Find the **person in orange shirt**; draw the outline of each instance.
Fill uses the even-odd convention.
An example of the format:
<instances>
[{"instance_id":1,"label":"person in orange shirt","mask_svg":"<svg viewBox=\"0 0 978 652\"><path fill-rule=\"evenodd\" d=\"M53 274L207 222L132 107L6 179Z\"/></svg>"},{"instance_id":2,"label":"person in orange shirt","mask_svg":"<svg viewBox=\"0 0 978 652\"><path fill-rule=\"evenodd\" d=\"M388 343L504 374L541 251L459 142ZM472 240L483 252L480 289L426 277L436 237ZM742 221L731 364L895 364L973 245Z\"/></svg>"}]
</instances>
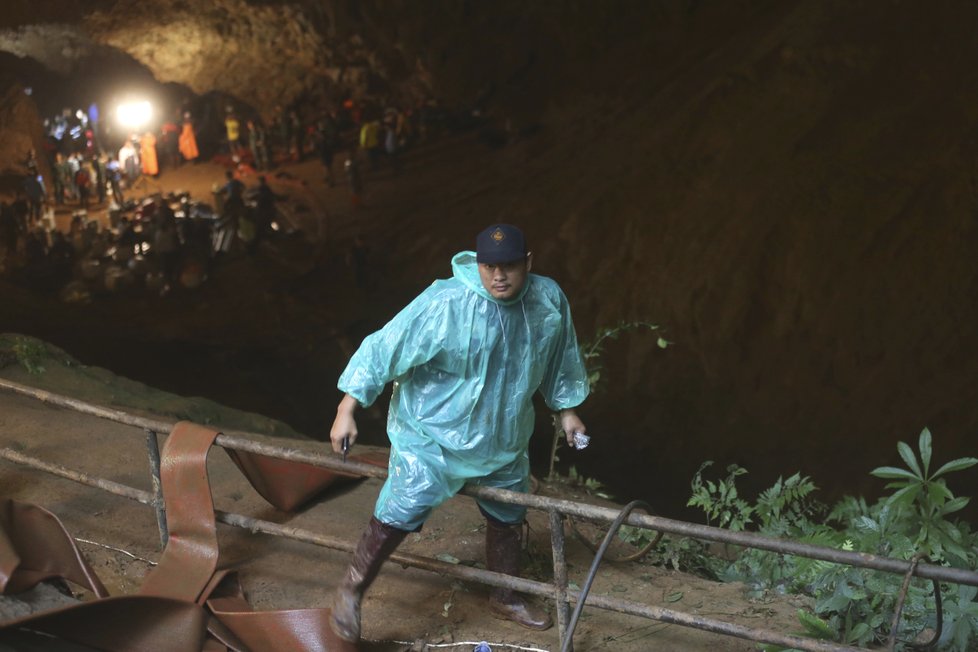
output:
<instances>
[{"instance_id":1,"label":"person in orange shirt","mask_svg":"<svg viewBox=\"0 0 978 652\"><path fill-rule=\"evenodd\" d=\"M152 132L147 131L143 136L140 142L140 157L142 165L142 174L154 177L158 175L159 169L156 148L157 139Z\"/></svg>"},{"instance_id":2,"label":"person in orange shirt","mask_svg":"<svg viewBox=\"0 0 978 652\"><path fill-rule=\"evenodd\" d=\"M179 137L179 149L184 159L189 162L197 159L199 155L194 128L189 113L185 113L182 131Z\"/></svg>"}]
</instances>

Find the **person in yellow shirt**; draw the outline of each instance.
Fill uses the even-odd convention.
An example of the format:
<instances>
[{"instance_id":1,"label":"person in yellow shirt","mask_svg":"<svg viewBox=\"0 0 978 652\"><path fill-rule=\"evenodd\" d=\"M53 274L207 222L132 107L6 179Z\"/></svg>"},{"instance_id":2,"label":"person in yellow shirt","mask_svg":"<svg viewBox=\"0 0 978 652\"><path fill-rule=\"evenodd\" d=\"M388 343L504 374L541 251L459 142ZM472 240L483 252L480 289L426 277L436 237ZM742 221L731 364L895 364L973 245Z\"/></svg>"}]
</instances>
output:
<instances>
[{"instance_id":1,"label":"person in yellow shirt","mask_svg":"<svg viewBox=\"0 0 978 652\"><path fill-rule=\"evenodd\" d=\"M363 124L360 131L360 148L366 152L369 165L371 170L376 170L380 154L380 121L376 119L372 119Z\"/></svg>"},{"instance_id":2,"label":"person in yellow shirt","mask_svg":"<svg viewBox=\"0 0 978 652\"><path fill-rule=\"evenodd\" d=\"M233 111L229 110L225 122L226 132L230 156L236 161L240 159L241 150L240 137L240 123Z\"/></svg>"}]
</instances>

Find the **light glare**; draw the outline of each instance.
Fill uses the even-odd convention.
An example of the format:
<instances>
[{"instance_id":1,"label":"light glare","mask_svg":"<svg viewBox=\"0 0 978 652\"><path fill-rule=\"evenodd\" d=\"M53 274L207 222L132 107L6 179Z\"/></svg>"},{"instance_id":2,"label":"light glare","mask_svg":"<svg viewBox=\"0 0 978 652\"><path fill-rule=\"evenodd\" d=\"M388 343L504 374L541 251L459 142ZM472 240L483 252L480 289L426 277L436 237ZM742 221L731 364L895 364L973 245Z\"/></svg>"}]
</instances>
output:
<instances>
[{"instance_id":1,"label":"light glare","mask_svg":"<svg viewBox=\"0 0 978 652\"><path fill-rule=\"evenodd\" d=\"M139 128L147 124L152 116L152 107L149 101L145 101L130 102L119 105L117 112L117 119L122 126L133 128Z\"/></svg>"}]
</instances>

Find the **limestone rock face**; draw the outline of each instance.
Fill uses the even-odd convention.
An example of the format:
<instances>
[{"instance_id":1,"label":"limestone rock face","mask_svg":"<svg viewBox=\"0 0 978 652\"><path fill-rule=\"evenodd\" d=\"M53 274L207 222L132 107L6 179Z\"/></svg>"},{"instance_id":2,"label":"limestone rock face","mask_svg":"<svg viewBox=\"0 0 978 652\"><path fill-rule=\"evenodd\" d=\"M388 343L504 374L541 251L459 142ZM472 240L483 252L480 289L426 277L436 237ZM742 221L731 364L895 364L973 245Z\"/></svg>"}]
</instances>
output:
<instances>
[{"instance_id":1,"label":"limestone rock face","mask_svg":"<svg viewBox=\"0 0 978 652\"><path fill-rule=\"evenodd\" d=\"M0 17L0 50L22 57L31 57L52 70L66 75L101 46L119 50L145 66L160 83L175 82L199 94L217 91L225 93L267 115L278 105L287 105L301 97L377 94L385 96L397 90L397 84L426 84L424 75L408 74L416 71L400 54L391 59L389 47L385 62L361 36L362 23L342 11L344 29L337 28L337 11L331 2L262 2L243 0L159 0L150 4L136 0L105 0L62 8L55 2L28 3L24 0L11 0L11 8ZM392 70L400 73L396 79L388 75Z\"/></svg>"},{"instance_id":2,"label":"limestone rock face","mask_svg":"<svg viewBox=\"0 0 978 652\"><path fill-rule=\"evenodd\" d=\"M339 71L331 66L331 49L298 7L283 5L252 6L242 0L214 0L199 3L163 2L146 3L133 0L117 3L111 10L91 14L85 20L85 29L97 41L127 53L151 70L159 81L181 83L199 94L214 91L224 92L267 112L277 104L286 104L316 85L335 81Z\"/></svg>"},{"instance_id":3,"label":"limestone rock face","mask_svg":"<svg viewBox=\"0 0 978 652\"><path fill-rule=\"evenodd\" d=\"M77 68L80 62L93 55L98 48L85 31L76 26L63 23L25 25L18 28L4 31L0 36L0 49L21 58L30 57L47 68L62 75L69 75Z\"/></svg>"},{"instance_id":4,"label":"limestone rock face","mask_svg":"<svg viewBox=\"0 0 978 652\"><path fill-rule=\"evenodd\" d=\"M661 7L635 3L604 3L574 0L556 5L505 0L489 3L472 3L455 0L187 0L97 0L65 6L55 0L9 0L0 19L0 50L31 57L62 73L99 45L119 50L147 67L159 81L180 83L198 94L221 90L265 114L298 98L347 95L392 98L402 102L433 94L449 103L531 123L552 103L560 101L571 88L587 88L601 77L608 77L608 61L630 64L677 39L686 31L689 9L680 5ZM731 4L714 14L737 11Z\"/></svg>"}]
</instances>

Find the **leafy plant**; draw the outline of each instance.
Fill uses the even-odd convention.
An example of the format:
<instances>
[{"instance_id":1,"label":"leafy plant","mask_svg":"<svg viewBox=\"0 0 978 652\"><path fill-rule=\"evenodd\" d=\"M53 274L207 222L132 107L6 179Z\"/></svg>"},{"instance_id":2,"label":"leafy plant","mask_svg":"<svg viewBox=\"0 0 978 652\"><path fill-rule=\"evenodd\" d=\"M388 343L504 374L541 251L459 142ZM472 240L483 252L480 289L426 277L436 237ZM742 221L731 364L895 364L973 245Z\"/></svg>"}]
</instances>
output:
<instances>
[{"instance_id":1,"label":"leafy plant","mask_svg":"<svg viewBox=\"0 0 978 652\"><path fill-rule=\"evenodd\" d=\"M960 529L947 520L948 516L964 508L971 498L955 497L947 486L944 474L966 469L978 463L978 459L971 457L958 458L944 464L934 473L930 472L932 453L932 435L926 427L918 438L919 460L909 445L900 441L897 446L898 452L908 468L878 467L870 473L877 477L894 480L886 486L897 491L886 500L889 506L910 511L919 524L919 530L913 544L928 557L953 561L960 565L968 558L969 552L964 548Z\"/></svg>"},{"instance_id":2,"label":"leafy plant","mask_svg":"<svg viewBox=\"0 0 978 652\"><path fill-rule=\"evenodd\" d=\"M592 393L597 391L602 377L603 367L601 363L601 357L604 352L605 343L609 340L616 340L622 333L634 330L658 330L659 326L645 321L620 321L617 325L600 329L596 337L590 342L579 344L579 349L586 369L589 388ZM566 441L566 436L561 425L559 415L555 413L552 417L554 432L549 462L548 479L552 481L556 478L555 464L559 461L558 450ZM663 350L672 344L660 336L657 340L657 346Z\"/></svg>"},{"instance_id":3,"label":"leafy plant","mask_svg":"<svg viewBox=\"0 0 978 652\"><path fill-rule=\"evenodd\" d=\"M835 629L828 623L814 615L809 613L802 609L798 609L797 614L798 618L804 629L804 631L793 633L797 636L804 636L810 638L821 640L834 640L836 635ZM772 644L761 644L758 648L764 652L801 652L794 648L787 648Z\"/></svg>"},{"instance_id":4,"label":"leafy plant","mask_svg":"<svg viewBox=\"0 0 978 652\"><path fill-rule=\"evenodd\" d=\"M601 362L601 357L604 352L605 343L609 340L616 340L622 334L629 331L645 329L651 331L658 330L660 326L644 321L620 321L616 326L602 328L590 343L582 343L579 348L587 370L589 385L592 391L596 391L602 376L603 368ZM662 349L666 348L672 343L659 336L657 340L657 346Z\"/></svg>"},{"instance_id":5,"label":"leafy plant","mask_svg":"<svg viewBox=\"0 0 978 652\"><path fill-rule=\"evenodd\" d=\"M747 471L732 464L725 479L715 481L703 479L704 464L693 477L690 504L705 510L707 520L733 529L752 527L762 534L906 560L920 554L932 562L972 569L978 565L978 538L966 523L949 520L968 503L968 498L955 496L947 484L947 475L978 465L976 458L966 457L949 461L931 473L932 437L926 428L919 436L917 452L901 441L897 450L908 468L882 467L872 470L872 475L893 481L886 486L895 492L871 505L863 498L846 497L827 512L813 497L816 487L809 478L795 474L762 492L752 504L736 490L736 479ZM887 639L904 579L893 574L748 549L719 569L719 578L746 582L755 595L769 590L807 594L814 599L814 613L799 612L805 636L864 646ZM962 586L942 587L944 623L938 649L962 652L978 648L978 588ZM902 610L896 650L936 623L933 583L917 579L909 583ZM776 646L763 646L764 651L784 650Z\"/></svg>"},{"instance_id":6,"label":"leafy plant","mask_svg":"<svg viewBox=\"0 0 978 652\"><path fill-rule=\"evenodd\" d=\"M566 479L566 483L573 486L581 488L589 494L610 500L613 498L607 491L601 482L594 478L586 477L579 473L576 466L571 466Z\"/></svg>"},{"instance_id":7,"label":"leafy plant","mask_svg":"<svg viewBox=\"0 0 978 652\"><path fill-rule=\"evenodd\" d=\"M953 595L955 599L946 600L944 606L944 632L938 644L942 647L957 650L974 650L974 641L978 635L978 604L975 600L978 591L978 587L966 586L961 585Z\"/></svg>"},{"instance_id":8,"label":"leafy plant","mask_svg":"<svg viewBox=\"0 0 978 652\"><path fill-rule=\"evenodd\" d=\"M717 579L717 573L727 563L710 554L706 545L698 540L686 537L663 536L644 559L649 563L678 571L696 574L711 579ZM655 532L629 526L622 526L619 531L619 538L637 548L644 548L658 536Z\"/></svg>"},{"instance_id":9,"label":"leafy plant","mask_svg":"<svg viewBox=\"0 0 978 652\"><path fill-rule=\"evenodd\" d=\"M703 479L703 471L714 463L706 460L697 470L691 482L692 494L686 506L697 507L705 511L707 524L736 531L742 531L751 522L755 509L739 496L736 486L736 478L747 473L746 469L734 464L727 467L727 475L725 479L715 481Z\"/></svg>"},{"instance_id":10,"label":"leafy plant","mask_svg":"<svg viewBox=\"0 0 978 652\"><path fill-rule=\"evenodd\" d=\"M824 545L834 545L835 538L832 530L811 520L822 513L822 507L812 499L811 495L817 488L809 478L797 473L785 480L779 477L773 486L760 493L754 504L750 505L743 498L735 497L730 508L733 513L749 514L759 533L772 537L789 538ZM809 580L817 571L817 561L773 552L749 549L740 553L720 574L721 579L745 582L756 597L771 589L780 593L801 591ZM736 495L734 482L737 475L741 475L747 471L735 465L730 467L731 475L721 484L730 488L717 486L720 496ZM729 529L743 528L735 520ZM694 476L693 486L695 491L696 480Z\"/></svg>"},{"instance_id":11,"label":"leafy plant","mask_svg":"<svg viewBox=\"0 0 978 652\"><path fill-rule=\"evenodd\" d=\"M39 374L45 371L42 361L47 352L46 348L42 342L29 338L20 337L12 344L12 349L18 362L31 374Z\"/></svg>"},{"instance_id":12,"label":"leafy plant","mask_svg":"<svg viewBox=\"0 0 978 652\"><path fill-rule=\"evenodd\" d=\"M821 506L812 502L809 497L817 490L816 485L806 476L796 473L784 481L780 476L772 487L762 492L758 497L754 511L760 523L760 530L772 536L796 535L806 533L797 531L797 525L806 523L810 516L819 511Z\"/></svg>"}]
</instances>

